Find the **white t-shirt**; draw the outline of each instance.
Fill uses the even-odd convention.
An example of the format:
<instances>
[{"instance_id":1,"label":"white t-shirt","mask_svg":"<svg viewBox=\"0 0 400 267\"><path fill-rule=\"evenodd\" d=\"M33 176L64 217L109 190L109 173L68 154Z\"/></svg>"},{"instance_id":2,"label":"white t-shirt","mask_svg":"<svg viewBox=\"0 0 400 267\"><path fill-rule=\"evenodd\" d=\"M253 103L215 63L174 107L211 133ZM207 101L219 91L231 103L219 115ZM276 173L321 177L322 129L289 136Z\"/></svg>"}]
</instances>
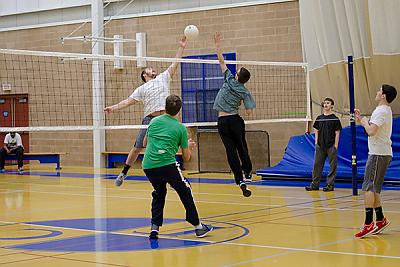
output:
<instances>
[{"instance_id":1,"label":"white t-shirt","mask_svg":"<svg viewBox=\"0 0 400 267\"><path fill-rule=\"evenodd\" d=\"M129 97L134 99L138 101L142 101L144 105L144 117L156 111L165 110L165 102L170 93L170 82L171 78L170 74L168 70L166 70L155 78L138 87Z\"/></svg>"},{"instance_id":2,"label":"white t-shirt","mask_svg":"<svg viewBox=\"0 0 400 267\"><path fill-rule=\"evenodd\" d=\"M369 122L379 126L376 135L368 137L368 142L369 154L376 155L388 155L393 156L391 143L392 144L391 138L392 130L392 111L390 106L384 105L380 105L374 110L370 119Z\"/></svg>"},{"instance_id":3,"label":"white t-shirt","mask_svg":"<svg viewBox=\"0 0 400 267\"><path fill-rule=\"evenodd\" d=\"M10 133L9 133L5 136L4 143L7 147L11 149L19 146L23 147L21 136L17 133L16 132L14 138L12 138Z\"/></svg>"}]
</instances>

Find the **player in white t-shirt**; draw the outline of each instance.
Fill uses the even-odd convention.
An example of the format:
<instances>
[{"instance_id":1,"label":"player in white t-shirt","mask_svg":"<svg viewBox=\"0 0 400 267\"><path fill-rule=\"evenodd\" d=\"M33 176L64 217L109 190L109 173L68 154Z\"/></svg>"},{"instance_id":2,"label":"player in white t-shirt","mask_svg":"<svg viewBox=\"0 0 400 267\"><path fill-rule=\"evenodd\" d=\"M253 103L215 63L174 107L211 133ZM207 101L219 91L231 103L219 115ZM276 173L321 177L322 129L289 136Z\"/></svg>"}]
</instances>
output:
<instances>
[{"instance_id":1,"label":"player in white t-shirt","mask_svg":"<svg viewBox=\"0 0 400 267\"><path fill-rule=\"evenodd\" d=\"M5 167L5 159L6 155L11 154L16 154L18 162L18 172L19 174L23 174L23 155L24 149L21 136L18 133L14 132L9 132L5 137L4 141L4 145L0 150L0 172L3 173L5 172L4 165Z\"/></svg>"},{"instance_id":2,"label":"player in white t-shirt","mask_svg":"<svg viewBox=\"0 0 400 267\"><path fill-rule=\"evenodd\" d=\"M369 153L366 165L363 185L365 209L366 213L365 221L362 230L355 235L356 238L362 238L374 234L380 234L390 223L383 214L380 194L387 169L393 157L391 142L392 126L392 111L389 105L396 98L397 94L396 88L390 85L384 84L378 91L375 100L379 103L373 112L371 118L362 117L359 110L355 110L356 121L362 125L368 135L368 145ZM374 224L373 215L374 208L376 215L376 221Z\"/></svg>"},{"instance_id":3,"label":"player in white t-shirt","mask_svg":"<svg viewBox=\"0 0 400 267\"><path fill-rule=\"evenodd\" d=\"M179 62L174 62L162 73L158 75L155 70L151 67L146 68L141 74L141 78L145 83L134 90L134 91L127 99L123 100L117 104L104 108L104 111L108 114L121 109L125 108L138 102L143 102L144 108L144 117L142 121L142 125L148 125L152 118L161 115L165 113L165 100L170 94L170 84L171 78L176 71ZM143 141L146 134L146 129L140 129L140 130L133 148L130 151L122 171L115 180L115 185L120 186L127 175L128 171L144 147ZM186 37L182 37L179 43L179 47L175 57L177 58L181 58L187 43Z\"/></svg>"}]
</instances>

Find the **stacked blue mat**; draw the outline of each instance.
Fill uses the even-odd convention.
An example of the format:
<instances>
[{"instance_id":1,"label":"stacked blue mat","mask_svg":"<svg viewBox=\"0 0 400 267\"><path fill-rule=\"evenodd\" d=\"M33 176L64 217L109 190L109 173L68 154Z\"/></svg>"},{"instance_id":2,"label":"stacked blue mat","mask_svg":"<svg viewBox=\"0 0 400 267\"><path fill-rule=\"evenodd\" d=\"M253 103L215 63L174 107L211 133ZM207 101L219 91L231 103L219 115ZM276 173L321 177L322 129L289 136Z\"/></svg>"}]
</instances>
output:
<instances>
[{"instance_id":1,"label":"stacked blue mat","mask_svg":"<svg viewBox=\"0 0 400 267\"><path fill-rule=\"evenodd\" d=\"M256 173L264 178L272 177L305 178L310 178L312 174L315 147L314 146L315 134L306 134L304 135L291 137L282 160L275 166L257 170ZM351 134L350 127L346 127L341 130L338 154L338 161L337 178L351 179L352 175L351 160ZM392 142L393 158L386 174L386 181L400 182L400 118L395 118L393 124ZM357 138L357 174L358 178L363 177L365 168L366 161L368 156L368 137L361 126L356 126ZM329 171L329 164L326 160L322 177L326 177Z\"/></svg>"}]
</instances>

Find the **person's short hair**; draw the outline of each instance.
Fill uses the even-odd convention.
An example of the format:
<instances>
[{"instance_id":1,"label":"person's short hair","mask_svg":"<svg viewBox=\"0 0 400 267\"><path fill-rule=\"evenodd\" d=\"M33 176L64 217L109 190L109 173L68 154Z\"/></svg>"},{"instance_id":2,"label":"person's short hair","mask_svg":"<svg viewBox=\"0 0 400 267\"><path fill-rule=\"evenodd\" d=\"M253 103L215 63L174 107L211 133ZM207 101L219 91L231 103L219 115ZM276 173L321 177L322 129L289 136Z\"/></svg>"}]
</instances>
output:
<instances>
[{"instance_id":1,"label":"person's short hair","mask_svg":"<svg viewBox=\"0 0 400 267\"><path fill-rule=\"evenodd\" d=\"M146 73L146 69L144 69L141 73L141 77L142 81L146 83L146 80L144 76Z\"/></svg>"},{"instance_id":2,"label":"person's short hair","mask_svg":"<svg viewBox=\"0 0 400 267\"><path fill-rule=\"evenodd\" d=\"M173 95L169 95L166 99L166 103L165 110L166 108L166 113L172 116L175 116L180 111L182 104L181 98L179 96L175 95L171 94Z\"/></svg>"},{"instance_id":3,"label":"person's short hair","mask_svg":"<svg viewBox=\"0 0 400 267\"><path fill-rule=\"evenodd\" d=\"M332 103L330 104L334 106L334 100L331 98L327 97L324 99L324 103L325 101L329 101Z\"/></svg>"},{"instance_id":4,"label":"person's short hair","mask_svg":"<svg viewBox=\"0 0 400 267\"><path fill-rule=\"evenodd\" d=\"M392 86L387 84L383 84L382 87L382 95L383 93L386 97L386 101L389 103L390 103L395 99L397 95L397 91L395 87Z\"/></svg>"},{"instance_id":5,"label":"person's short hair","mask_svg":"<svg viewBox=\"0 0 400 267\"><path fill-rule=\"evenodd\" d=\"M241 67L238 74L238 81L243 84L244 84L250 79L251 75L250 73L246 68L242 67Z\"/></svg>"}]
</instances>

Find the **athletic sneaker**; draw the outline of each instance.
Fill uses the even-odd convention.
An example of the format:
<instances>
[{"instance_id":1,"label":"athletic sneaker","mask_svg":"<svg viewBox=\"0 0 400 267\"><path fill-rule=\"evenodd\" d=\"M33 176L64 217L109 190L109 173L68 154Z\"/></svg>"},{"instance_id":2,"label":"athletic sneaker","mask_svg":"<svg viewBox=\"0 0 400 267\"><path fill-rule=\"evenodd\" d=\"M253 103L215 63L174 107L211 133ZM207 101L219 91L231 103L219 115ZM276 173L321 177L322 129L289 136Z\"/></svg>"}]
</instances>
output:
<instances>
[{"instance_id":1,"label":"athletic sneaker","mask_svg":"<svg viewBox=\"0 0 400 267\"><path fill-rule=\"evenodd\" d=\"M334 191L334 186L330 185L328 185L324 187L323 190L325 192Z\"/></svg>"},{"instance_id":2,"label":"athletic sneaker","mask_svg":"<svg viewBox=\"0 0 400 267\"><path fill-rule=\"evenodd\" d=\"M210 232L213 230L213 226L211 225L202 224L202 229L195 229L195 231L196 237L200 238L204 237Z\"/></svg>"},{"instance_id":3,"label":"athletic sneaker","mask_svg":"<svg viewBox=\"0 0 400 267\"><path fill-rule=\"evenodd\" d=\"M376 227L377 227L373 234L378 234L382 232L389 226L390 222L390 221L386 219L386 216L384 219L380 221L376 221Z\"/></svg>"},{"instance_id":4,"label":"athletic sneaker","mask_svg":"<svg viewBox=\"0 0 400 267\"><path fill-rule=\"evenodd\" d=\"M153 230L150 232L149 239L154 239L152 240L157 239L158 239L158 231L154 230Z\"/></svg>"},{"instance_id":5,"label":"athletic sneaker","mask_svg":"<svg viewBox=\"0 0 400 267\"><path fill-rule=\"evenodd\" d=\"M360 229L362 230L353 236L356 238L363 238L371 235L376 231L377 227L373 221L371 224L367 225L364 224L362 229Z\"/></svg>"},{"instance_id":6,"label":"athletic sneaker","mask_svg":"<svg viewBox=\"0 0 400 267\"><path fill-rule=\"evenodd\" d=\"M18 174L21 175L23 174L23 168L21 167L22 168L18 168Z\"/></svg>"},{"instance_id":7,"label":"athletic sneaker","mask_svg":"<svg viewBox=\"0 0 400 267\"><path fill-rule=\"evenodd\" d=\"M117 186L121 186L124 180L127 176L128 175L121 172L118 176L115 181L115 185Z\"/></svg>"},{"instance_id":8,"label":"athletic sneaker","mask_svg":"<svg viewBox=\"0 0 400 267\"><path fill-rule=\"evenodd\" d=\"M239 184L241 191L242 189L243 196L248 197L252 196L251 195L251 192L248 188L247 190L247 186L245 182L241 182L240 185Z\"/></svg>"},{"instance_id":9,"label":"athletic sneaker","mask_svg":"<svg viewBox=\"0 0 400 267\"><path fill-rule=\"evenodd\" d=\"M244 173L244 176L243 181L246 183L251 183L252 181L252 173L246 174L248 173Z\"/></svg>"},{"instance_id":10,"label":"athletic sneaker","mask_svg":"<svg viewBox=\"0 0 400 267\"><path fill-rule=\"evenodd\" d=\"M305 187L306 191L318 191L319 189L320 188L312 184L309 186L307 186Z\"/></svg>"}]
</instances>

